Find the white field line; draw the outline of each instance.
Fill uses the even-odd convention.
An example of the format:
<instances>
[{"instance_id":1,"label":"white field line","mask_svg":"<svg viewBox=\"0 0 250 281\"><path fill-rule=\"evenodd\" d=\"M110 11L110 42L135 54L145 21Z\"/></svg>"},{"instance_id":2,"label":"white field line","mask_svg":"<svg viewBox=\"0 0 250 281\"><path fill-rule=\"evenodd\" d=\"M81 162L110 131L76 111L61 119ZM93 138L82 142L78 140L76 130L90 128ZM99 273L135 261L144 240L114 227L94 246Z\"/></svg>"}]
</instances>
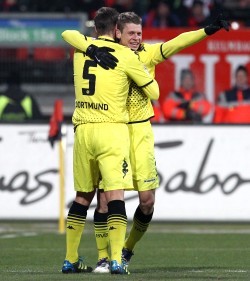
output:
<instances>
[{"instance_id":1,"label":"white field line","mask_svg":"<svg viewBox=\"0 0 250 281\"><path fill-rule=\"evenodd\" d=\"M38 234L39 233L31 232L24 232L22 233L18 233L6 234L0 235L0 239L7 239L11 238L24 237L28 237L37 236Z\"/></svg>"},{"instance_id":2,"label":"white field line","mask_svg":"<svg viewBox=\"0 0 250 281\"><path fill-rule=\"evenodd\" d=\"M227 229L207 227L209 228L193 227L175 227L167 225L163 227L156 227L152 226L151 229L149 225L148 233L150 233L183 234L212 234L210 235L217 234L250 234L250 228L248 227L244 228L244 227L236 229L233 227L231 228L227 227ZM47 233L58 234L58 229L46 228L40 227L40 229L35 228L32 232L32 228L28 231L23 228L16 228L6 227L2 226L4 227L0 227L0 239L5 239L21 237L27 237L39 235ZM84 233L94 233L94 229L88 228L84 229Z\"/></svg>"},{"instance_id":3,"label":"white field line","mask_svg":"<svg viewBox=\"0 0 250 281\"><path fill-rule=\"evenodd\" d=\"M182 270L183 273L218 273L246 273L250 272L249 270L240 270L236 269L228 270L223 270L215 269L217 270L208 269L206 270L194 269L192 270ZM4 270L1 272L12 273L43 273L44 271L39 270L23 269L21 270ZM172 271L168 271L166 268L166 272L170 272ZM62 271L57 271L60 272Z\"/></svg>"},{"instance_id":4,"label":"white field line","mask_svg":"<svg viewBox=\"0 0 250 281\"><path fill-rule=\"evenodd\" d=\"M249 228L243 229L210 229L212 228L207 229L189 228L190 227L177 229L170 228L168 229L166 225L166 228L162 229L163 228L153 229L153 228L148 230L148 232L155 233L174 233L179 234L177 233L184 234L250 234L250 230Z\"/></svg>"},{"instance_id":5,"label":"white field line","mask_svg":"<svg viewBox=\"0 0 250 281\"><path fill-rule=\"evenodd\" d=\"M172 248L168 247L161 250L166 251L171 251L175 252L194 251L194 250L198 251L215 252L237 252L235 251L246 252L244 251L249 252L250 250L250 248L218 248L219 247L215 248L197 247L198 248L194 247L189 248L187 247L178 249L174 248Z\"/></svg>"},{"instance_id":6,"label":"white field line","mask_svg":"<svg viewBox=\"0 0 250 281\"><path fill-rule=\"evenodd\" d=\"M250 271L246 270L217 270L215 270L220 272L218 273L224 273L222 272L227 273L246 273ZM209 269L210 270L197 270L193 269L195 270L188 270L185 272L197 273L204 273L206 272L213 273L213 270ZM182 271L184 272L186 271Z\"/></svg>"},{"instance_id":7,"label":"white field line","mask_svg":"<svg viewBox=\"0 0 250 281\"><path fill-rule=\"evenodd\" d=\"M45 271L38 270L34 270L27 269L23 270L6 270L2 272L11 273L42 273Z\"/></svg>"}]
</instances>

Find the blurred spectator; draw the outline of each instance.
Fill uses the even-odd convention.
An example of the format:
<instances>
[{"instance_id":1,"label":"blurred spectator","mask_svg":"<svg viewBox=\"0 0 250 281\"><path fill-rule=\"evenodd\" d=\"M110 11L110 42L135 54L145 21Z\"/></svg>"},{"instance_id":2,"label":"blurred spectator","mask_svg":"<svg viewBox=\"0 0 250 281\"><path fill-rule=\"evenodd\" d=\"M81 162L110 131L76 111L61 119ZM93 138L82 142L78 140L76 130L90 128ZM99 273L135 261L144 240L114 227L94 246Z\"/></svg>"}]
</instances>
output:
<instances>
[{"instance_id":1,"label":"blurred spectator","mask_svg":"<svg viewBox=\"0 0 250 281\"><path fill-rule=\"evenodd\" d=\"M174 1L173 6L173 10L175 14L176 14L180 21L180 25L183 26L187 26L188 24L187 25L189 14L189 9L185 4L185 0L182 0L178 1Z\"/></svg>"},{"instance_id":2,"label":"blurred spectator","mask_svg":"<svg viewBox=\"0 0 250 281\"><path fill-rule=\"evenodd\" d=\"M163 112L166 119L170 121L177 121L194 122L194 123L198 122L202 122L202 118L210 112L211 108L210 104L202 93L195 91L195 81L194 76L191 70L187 69L183 69L181 73L181 78L180 89L171 93L166 99L163 104Z\"/></svg>"},{"instance_id":3,"label":"blurred spectator","mask_svg":"<svg viewBox=\"0 0 250 281\"><path fill-rule=\"evenodd\" d=\"M165 0L160 0L157 4L155 8L151 8L147 14L143 16L143 26L146 27L156 27L161 28L172 27L176 27L181 26L181 22L177 15L173 13L173 12L169 3Z\"/></svg>"},{"instance_id":4,"label":"blurred spectator","mask_svg":"<svg viewBox=\"0 0 250 281\"><path fill-rule=\"evenodd\" d=\"M250 0L239 0L239 6L238 15L239 19L243 26L249 27L250 25L250 20L249 16L250 14Z\"/></svg>"},{"instance_id":5,"label":"blurred spectator","mask_svg":"<svg viewBox=\"0 0 250 281\"><path fill-rule=\"evenodd\" d=\"M248 72L246 66L240 66L236 69L235 76L235 86L231 89L225 91L219 94L216 106L215 108L214 123L250 123L250 88L248 82Z\"/></svg>"},{"instance_id":6,"label":"blurred spectator","mask_svg":"<svg viewBox=\"0 0 250 281\"><path fill-rule=\"evenodd\" d=\"M139 1L141 0L134 0L134 12L140 16L141 17L146 14L147 11L149 6L149 0Z\"/></svg>"},{"instance_id":7,"label":"blurred spectator","mask_svg":"<svg viewBox=\"0 0 250 281\"><path fill-rule=\"evenodd\" d=\"M232 9L239 8L246 8L250 6L250 0L224 0L224 7Z\"/></svg>"},{"instance_id":8,"label":"blurred spectator","mask_svg":"<svg viewBox=\"0 0 250 281\"><path fill-rule=\"evenodd\" d=\"M76 12L87 13L89 16L91 19L96 10L103 6L105 6L105 0L98 0L94 1L90 0L52 0L54 1L48 0L21 0L22 6L27 6L28 12L53 12L51 13L64 12L66 13L71 12Z\"/></svg>"},{"instance_id":9,"label":"blurred spectator","mask_svg":"<svg viewBox=\"0 0 250 281\"><path fill-rule=\"evenodd\" d=\"M39 107L34 98L30 95L22 91L20 77L19 73L15 71L11 71L8 76L7 81L7 85L8 85L7 89L4 93L0 94L0 121L9 122L22 122L30 120L37 120L42 119L42 115L40 111Z\"/></svg>"},{"instance_id":10,"label":"blurred spectator","mask_svg":"<svg viewBox=\"0 0 250 281\"><path fill-rule=\"evenodd\" d=\"M239 4L238 4L240 8L244 9L245 8L249 8L250 6L250 0L239 0Z\"/></svg>"},{"instance_id":11,"label":"blurred spectator","mask_svg":"<svg viewBox=\"0 0 250 281\"><path fill-rule=\"evenodd\" d=\"M210 21L208 16L205 14L204 5L203 1L195 0L190 10L190 14L188 20L188 26L197 28L198 27L203 27L209 24Z\"/></svg>"},{"instance_id":12,"label":"blurred spectator","mask_svg":"<svg viewBox=\"0 0 250 281\"><path fill-rule=\"evenodd\" d=\"M201 1L203 4L203 11L205 15L206 16L210 16L213 11L216 10L221 9L225 1L226 0L201 0ZM190 9L196 0L183 0L183 5ZM230 1L232 0L228 0Z\"/></svg>"},{"instance_id":13,"label":"blurred spectator","mask_svg":"<svg viewBox=\"0 0 250 281\"><path fill-rule=\"evenodd\" d=\"M18 0L4 0L0 2L0 11L7 12L16 12L20 11Z\"/></svg>"},{"instance_id":14,"label":"blurred spectator","mask_svg":"<svg viewBox=\"0 0 250 281\"><path fill-rule=\"evenodd\" d=\"M115 9L120 13L134 10L134 0L116 0L112 1L109 0L105 2L110 4L106 6L109 6Z\"/></svg>"},{"instance_id":15,"label":"blurred spectator","mask_svg":"<svg viewBox=\"0 0 250 281\"><path fill-rule=\"evenodd\" d=\"M116 8L119 12L130 11L134 11L142 17L145 14L143 24L148 27L189 26L193 27L193 24L189 25L187 21L189 12L192 10L192 6L196 6L197 1L202 3L202 14L206 17L213 17L217 15L219 11L223 10L227 15L229 20L247 21L249 17L250 0L177 0L173 1L167 0L158 0L154 1L146 0L142 1L138 0L72 0L56 0L52 1L48 0L0 0L0 11L5 12L31 12L60 13L83 12L88 14L89 19L93 19L95 13L100 7L105 6ZM200 24L194 26L203 26L204 24ZM145 13L148 9L148 14Z\"/></svg>"},{"instance_id":16,"label":"blurred spectator","mask_svg":"<svg viewBox=\"0 0 250 281\"><path fill-rule=\"evenodd\" d=\"M154 112L154 117L150 119L151 123L160 123L164 122L164 118L159 102L156 100L151 100Z\"/></svg>"},{"instance_id":17,"label":"blurred spectator","mask_svg":"<svg viewBox=\"0 0 250 281\"><path fill-rule=\"evenodd\" d=\"M74 0L74 1L77 5L74 6L78 6L78 11L81 11L88 12L89 16L89 19L93 19L95 16L96 11L100 8L104 6L111 7L115 9L119 12L121 13L123 12L135 10L136 4L138 4L137 1L133 0L100 0L96 1L86 0Z\"/></svg>"},{"instance_id":18,"label":"blurred spectator","mask_svg":"<svg viewBox=\"0 0 250 281\"><path fill-rule=\"evenodd\" d=\"M228 20L232 21L237 23L239 27L248 26L250 26L250 20L249 16L250 12L250 0L224 0L223 7L224 14L227 16Z\"/></svg>"},{"instance_id":19,"label":"blurred spectator","mask_svg":"<svg viewBox=\"0 0 250 281\"><path fill-rule=\"evenodd\" d=\"M245 27L243 26L249 27L250 25L250 16L249 18L250 12L250 0L224 0L224 4L223 6L225 13L230 20L237 23L239 27Z\"/></svg>"}]
</instances>

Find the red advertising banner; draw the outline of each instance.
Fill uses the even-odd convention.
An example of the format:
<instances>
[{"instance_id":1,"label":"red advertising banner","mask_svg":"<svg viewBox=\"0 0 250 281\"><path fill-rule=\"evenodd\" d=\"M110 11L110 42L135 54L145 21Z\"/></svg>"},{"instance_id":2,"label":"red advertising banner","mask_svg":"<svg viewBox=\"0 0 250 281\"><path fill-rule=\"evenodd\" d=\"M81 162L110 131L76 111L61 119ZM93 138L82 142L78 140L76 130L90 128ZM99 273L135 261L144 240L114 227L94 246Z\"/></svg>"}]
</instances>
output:
<instances>
[{"instance_id":1,"label":"red advertising banner","mask_svg":"<svg viewBox=\"0 0 250 281\"><path fill-rule=\"evenodd\" d=\"M223 90L227 89L234 84L234 73L236 68L240 65L245 65L250 70L250 29L241 29L239 30L232 30L229 32L222 30L211 36L210 36L196 44L181 51L156 67L156 78L160 86L161 93L160 100L160 104L168 94L173 90L179 87L179 83L180 71L184 68L190 68L194 72L196 80L196 88L207 96L208 100L213 103L217 95ZM164 42L174 38L175 37L184 32L191 31L186 29L143 29L143 40L149 43Z\"/></svg>"}]
</instances>

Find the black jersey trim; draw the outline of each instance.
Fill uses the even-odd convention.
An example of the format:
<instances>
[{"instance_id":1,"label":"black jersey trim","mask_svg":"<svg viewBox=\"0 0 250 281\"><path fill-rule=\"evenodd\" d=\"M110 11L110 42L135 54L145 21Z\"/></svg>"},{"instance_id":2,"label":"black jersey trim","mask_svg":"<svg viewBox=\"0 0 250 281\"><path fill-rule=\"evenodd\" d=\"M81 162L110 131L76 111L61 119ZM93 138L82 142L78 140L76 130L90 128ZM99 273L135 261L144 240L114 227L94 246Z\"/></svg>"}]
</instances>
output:
<instances>
[{"instance_id":1,"label":"black jersey trim","mask_svg":"<svg viewBox=\"0 0 250 281\"><path fill-rule=\"evenodd\" d=\"M149 121L150 119L154 117L154 115L148 118L148 119L137 121L129 122L128 124L142 123L145 122Z\"/></svg>"},{"instance_id":2,"label":"black jersey trim","mask_svg":"<svg viewBox=\"0 0 250 281\"><path fill-rule=\"evenodd\" d=\"M138 47L137 52L146 51L143 43L141 45L140 43L139 49Z\"/></svg>"},{"instance_id":3,"label":"black jersey trim","mask_svg":"<svg viewBox=\"0 0 250 281\"><path fill-rule=\"evenodd\" d=\"M154 80L151 80L150 82L142 86L137 86L140 88L146 87L147 86L152 83L153 83Z\"/></svg>"},{"instance_id":4,"label":"black jersey trim","mask_svg":"<svg viewBox=\"0 0 250 281\"><path fill-rule=\"evenodd\" d=\"M162 48L164 43L162 43L160 47L161 54L164 59L168 59L164 56Z\"/></svg>"}]
</instances>

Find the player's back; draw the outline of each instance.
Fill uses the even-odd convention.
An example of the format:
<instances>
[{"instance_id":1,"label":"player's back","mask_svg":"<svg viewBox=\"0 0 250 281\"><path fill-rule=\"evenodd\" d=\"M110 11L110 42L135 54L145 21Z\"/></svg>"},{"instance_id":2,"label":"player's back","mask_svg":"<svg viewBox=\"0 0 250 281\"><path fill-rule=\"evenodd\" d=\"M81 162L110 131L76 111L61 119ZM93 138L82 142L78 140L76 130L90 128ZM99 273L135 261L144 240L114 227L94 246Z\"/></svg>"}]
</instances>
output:
<instances>
[{"instance_id":1,"label":"player's back","mask_svg":"<svg viewBox=\"0 0 250 281\"><path fill-rule=\"evenodd\" d=\"M136 74L136 68L142 66L134 52L127 48L109 40L96 39L92 42L99 47L103 46L112 48L116 51L111 53L116 56L119 61L115 69L106 70L101 67L93 60L86 56L83 52L76 50L74 56L74 69L75 99L75 110L73 116L73 122L75 126L82 123L103 122L107 122L128 123L128 113L126 107L126 101L129 89L130 80L129 75L132 78L134 71ZM145 78L142 76L142 83L147 82L146 75L150 81L151 77L145 74ZM136 78L139 79L140 75Z\"/></svg>"}]
</instances>

